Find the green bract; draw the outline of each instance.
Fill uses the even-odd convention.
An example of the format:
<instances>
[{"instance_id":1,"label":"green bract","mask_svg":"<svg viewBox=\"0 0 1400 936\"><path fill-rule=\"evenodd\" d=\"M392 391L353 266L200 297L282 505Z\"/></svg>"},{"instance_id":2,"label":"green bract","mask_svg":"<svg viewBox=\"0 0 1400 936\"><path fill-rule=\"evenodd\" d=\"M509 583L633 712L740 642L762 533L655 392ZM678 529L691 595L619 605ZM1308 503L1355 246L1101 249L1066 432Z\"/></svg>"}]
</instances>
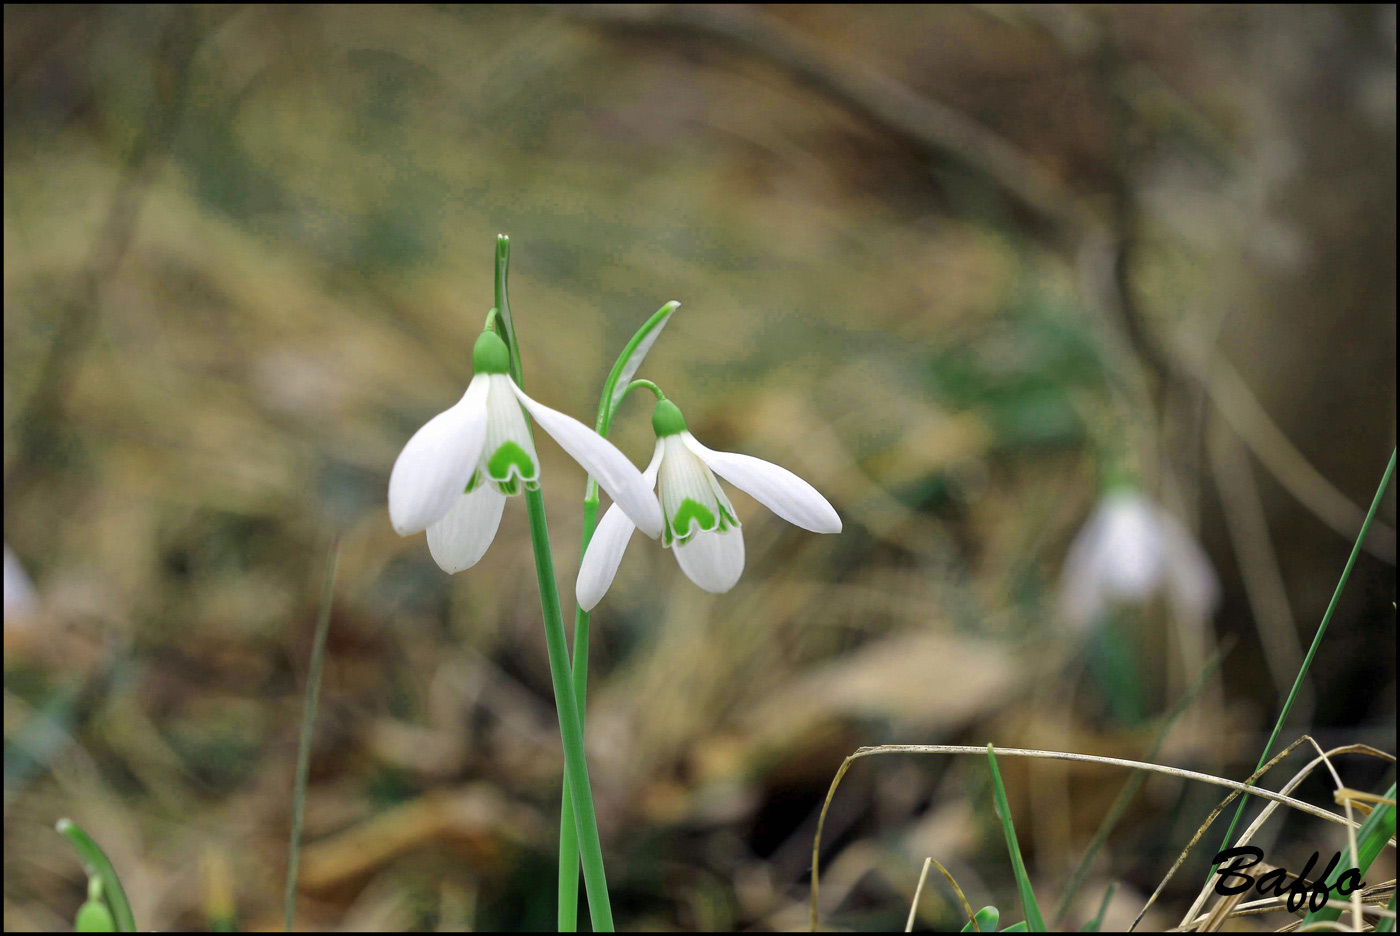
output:
<instances>
[{"instance_id":1,"label":"green bract","mask_svg":"<svg viewBox=\"0 0 1400 936\"><path fill-rule=\"evenodd\" d=\"M657 403L652 416L652 422L655 433L659 439L686 431L686 422L679 408L668 400L662 399Z\"/></svg>"},{"instance_id":2,"label":"green bract","mask_svg":"<svg viewBox=\"0 0 1400 936\"><path fill-rule=\"evenodd\" d=\"M492 331L484 331L474 345L472 358L474 372L478 374L505 374L509 372L510 356L505 342Z\"/></svg>"}]
</instances>

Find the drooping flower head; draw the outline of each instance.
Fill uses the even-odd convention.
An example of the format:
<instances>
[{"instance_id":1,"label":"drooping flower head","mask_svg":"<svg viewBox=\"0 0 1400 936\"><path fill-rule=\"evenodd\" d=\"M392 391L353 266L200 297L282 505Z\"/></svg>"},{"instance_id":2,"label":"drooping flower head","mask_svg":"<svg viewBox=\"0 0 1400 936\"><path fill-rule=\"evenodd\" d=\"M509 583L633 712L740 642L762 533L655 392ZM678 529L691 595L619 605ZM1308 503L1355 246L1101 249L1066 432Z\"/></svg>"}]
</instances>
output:
<instances>
[{"instance_id":1,"label":"drooping flower head","mask_svg":"<svg viewBox=\"0 0 1400 936\"><path fill-rule=\"evenodd\" d=\"M843 525L835 510L811 485L784 468L747 455L714 451L703 446L688 430L682 413L671 401L660 398L651 418L657 439L653 457L643 475L649 486L655 484L663 515L662 544L672 549L685 575L704 590L718 594L730 590L743 572L745 556L741 524L716 475L735 485L787 521L808 530L821 533L839 533ZM580 607L590 611L610 588L635 525L616 503L604 516L590 542L582 562L576 589Z\"/></svg>"},{"instance_id":2,"label":"drooping flower head","mask_svg":"<svg viewBox=\"0 0 1400 936\"><path fill-rule=\"evenodd\" d=\"M509 376L510 354L504 342L491 330L482 333L473 350L474 376L460 401L425 424L406 444L391 472L388 496L391 522L401 537L426 529L431 554L442 570L455 574L476 564L494 539L507 497L539 487L539 463L524 411L589 473L634 523L654 538L662 532L661 513L650 484L622 453L583 423L538 403L522 391Z\"/></svg>"},{"instance_id":3,"label":"drooping flower head","mask_svg":"<svg viewBox=\"0 0 1400 936\"><path fill-rule=\"evenodd\" d=\"M1117 486L1106 492L1070 546L1062 574L1060 594L1061 613L1068 622L1084 629L1094 624L1114 605L1141 605L1164 590L1177 613L1191 622L1204 622L1214 610L1220 598L1220 584L1206 555L1180 521L1131 486Z\"/></svg>"}]
</instances>

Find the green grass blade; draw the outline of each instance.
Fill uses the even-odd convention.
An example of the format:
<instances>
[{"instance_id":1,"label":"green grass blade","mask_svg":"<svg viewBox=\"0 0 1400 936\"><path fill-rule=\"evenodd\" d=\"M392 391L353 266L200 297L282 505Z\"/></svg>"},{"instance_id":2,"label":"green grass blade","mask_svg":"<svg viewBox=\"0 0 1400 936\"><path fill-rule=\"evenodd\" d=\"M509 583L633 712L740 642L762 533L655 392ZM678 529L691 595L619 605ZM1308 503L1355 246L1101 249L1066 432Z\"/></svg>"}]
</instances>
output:
<instances>
[{"instance_id":1,"label":"green grass blade","mask_svg":"<svg viewBox=\"0 0 1400 936\"><path fill-rule=\"evenodd\" d=\"M1324 883L1331 889L1343 874L1353 868L1359 869L1359 874L1363 876L1396 832L1396 808L1388 804L1378 804L1362 824L1356 838L1359 861L1354 860L1349 845L1333 872L1327 876ZM1308 914L1303 923L1303 928L1320 921L1334 921L1340 918L1340 910L1328 907ZM1392 783L1384 797L1393 801L1396 797L1396 784Z\"/></svg>"},{"instance_id":2,"label":"green grass blade","mask_svg":"<svg viewBox=\"0 0 1400 936\"><path fill-rule=\"evenodd\" d=\"M992 746L988 744L987 751L994 791L996 811L1001 822L1005 836L1014 874L1023 905L1027 925L1030 931L1044 932L1046 928L1025 868L1013 824L1010 810Z\"/></svg>"},{"instance_id":3,"label":"green grass blade","mask_svg":"<svg viewBox=\"0 0 1400 936\"><path fill-rule=\"evenodd\" d=\"M69 840L83 863L90 878L98 878L102 894L110 910L117 932L136 932L136 926L128 899L114 868L105 853L87 833L69 819L63 817L56 825L57 831Z\"/></svg>"},{"instance_id":4,"label":"green grass blade","mask_svg":"<svg viewBox=\"0 0 1400 936\"><path fill-rule=\"evenodd\" d=\"M990 933L995 932L999 921L999 910L994 906L987 906L980 910L974 915L974 919L963 926L961 932L981 932ZM974 931L974 921L977 926Z\"/></svg>"},{"instance_id":5,"label":"green grass blade","mask_svg":"<svg viewBox=\"0 0 1400 936\"><path fill-rule=\"evenodd\" d=\"M1101 927L1108 908L1116 888L1116 882L1113 882L1107 887L1098 911L1093 919L1086 923L1081 931L1085 932L1098 932Z\"/></svg>"},{"instance_id":6,"label":"green grass blade","mask_svg":"<svg viewBox=\"0 0 1400 936\"><path fill-rule=\"evenodd\" d=\"M1025 932L1030 931L1026 921L1020 921L1005 928L1002 932Z\"/></svg>"},{"instance_id":7,"label":"green grass blade","mask_svg":"<svg viewBox=\"0 0 1400 936\"><path fill-rule=\"evenodd\" d=\"M1335 590L1289 694L1282 708L1259 760L1256 770L1263 766L1267 761L1314 658L1347 582L1367 534L1381 503L1396 466L1396 450L1394 449ZM1239 803L1218 852L1228 847L1249 798L1247 794L1240 797ZM1213 863L1206 882L1213 880L1218 866Z\"/></svg>"},{"instance_id":8,"label":"green grass blade","mask_svg":"<svg viewBox=\"0 0 1400 936\"><path fill-rule=\"evenodd\" d=\"M293 798L293 811L289 845L287 873L284 896L284 931L293 931L304 811L309 772L309 759L321 683L339 553L339 537L329 547L323 579L318 616L309 666L307 686L299 742Z\"/></svg>"}]
</instances>

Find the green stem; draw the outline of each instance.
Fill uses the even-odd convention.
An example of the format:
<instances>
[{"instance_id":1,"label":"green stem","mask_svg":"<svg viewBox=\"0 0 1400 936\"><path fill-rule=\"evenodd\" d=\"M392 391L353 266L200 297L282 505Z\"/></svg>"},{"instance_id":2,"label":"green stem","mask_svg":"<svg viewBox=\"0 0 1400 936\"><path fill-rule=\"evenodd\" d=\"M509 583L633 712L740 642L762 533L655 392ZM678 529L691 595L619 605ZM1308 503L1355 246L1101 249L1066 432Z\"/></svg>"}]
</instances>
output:
<instances>
[{"instance_id":1,"label":"green stem","mask_svg":"<svg viewBox=\"0 0 1400 936\"><path fill-rule=\"evenodd\" d=\"M1392 454L1338 583L1313 640L1262 753L1256 771L1264 765L1283 727L1291 708L1314 658L1351 573L1370 526L1379 508L1396 466L1396 449ZM1243 794L1218 852L1228 847L1244 809L1249 794ZM1219 866L1213 863L1207 881L1213 880Z\"/></svg>"},{"instance_id":2,"label":"green stem","mask_svg":"<svg viewBox=\"0 0 1400 936\"><path fill-rule=\"evenodd\" d=\"M555 700L558 713L565 761L566 795L570 800L594 932L611 932L614 928L590 783L588 777L580 712L563 624L542 493L537 489L525 494ZM517 343L508 301L507 284L510 241L502 234L497 243L495 278L495 296L499 323L504 330L511 353L512 378L524 389ZM569 791L577 791L579 796L569 797Z\"/></svg>"},{"instance_id":3,"label":"green stem","mask_svg":"<svg viewBox=\"0 0 1400 936\"><path fill-rule=\"evenodd\" d=\"M595 427L600 436L607 438L613 418L623 399L635 388L648 389L659 400L664 398L660 388L651 381L640 379L630 381L619 395L615 391L638 349L664 325L679 304L673 301L667 303L648 319L623 349L605 382ZM571 788L566 774L564 781L560 828L560 854L558 868L558 928L560 932L574 932L577 926L578 880L579 857L577 836L572 808ZM582 728L585 720L589 646L590 613L576 606L572 673L574 690ZM584 555L595 531L599 506L598 486L596 480L589 476L585 492L580 557Z\"/></svg>"},{"instance_id":4,"label":"green stem","mask_svg":"<svg viewBox=\"0 0 1400 936\"><path fill-rule=\"evenodd\" d=\"M129 901L114 868L105 853L87 833L69 819L63 818L56 823L56 830L68 839L78 854L90 879L96 878L101 881L102 893L111 911L117 932L136 932L136 927Z\"/></svg>"},{"instance_id":5,"label":"green stem","mask_svg":"<svg viewBox=\"0 0 1400 936\"><path fill-rule=\"evenodd\" d=\"M339 551L338 536L331 544L324 573L318 618L313 642L299 743L293 798L293 811L284 902L284 931L293 931L296 899L296 891L306 795L308 781L310 752L323 669Z\"/></svg>"},{"instance_id":6,"label":"green stem","mask_svg":"<svg viewBox=\"0 0 1400 936\"><path fill-rule=\"evenodd\" d=\"M577 927L579 860L578 842L573 812L571 788L566 775L564 784L560 826L560 853L558 871L558 927L560 932L574 932ZM572 679L580 723L583 728L586 718L586 694L588 663L590 614L581 608L575 610ZM596 481L590 476L584 502L583 526L581 555L585 552L595 530L599 505Z\"/></svg>"}]
</instances>

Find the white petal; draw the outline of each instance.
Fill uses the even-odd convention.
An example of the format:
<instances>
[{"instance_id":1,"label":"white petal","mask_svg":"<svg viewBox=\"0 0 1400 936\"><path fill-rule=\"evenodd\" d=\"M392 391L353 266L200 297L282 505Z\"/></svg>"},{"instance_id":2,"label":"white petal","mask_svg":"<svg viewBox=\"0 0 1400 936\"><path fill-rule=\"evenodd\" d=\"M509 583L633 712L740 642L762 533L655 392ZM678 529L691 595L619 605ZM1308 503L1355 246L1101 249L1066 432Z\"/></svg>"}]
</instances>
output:
<instances>
[{"instance_id":1,"label":"white petal","mask_svg":"<svg viewBox=\"0 0 1400 936\"><path fill-rule=\"evenodd\" d=\"M615 503L606 512L590 540L582 561L576 585L576 596L579 606L585 611L591 611L603 597L614 579L625 550L636 527ZM643 474L648 484L654 484L661 462L663 448L659 439L653 457Z\"/></svg>"},{"instance_id":2,"label":"white petal","mask_svg":"<svg viewBox=\"0 0 1400 936\"><path fill-rule=\"evenodd\" d=\"M842 530L841 520L829 502L807 482L786 469L755 457L734 453L717 452L706 448L687 431L680 434L686 446L699 457L717 474L745 492L787 521L810 531L822 533L836 533Z\"/></svg>"},{"instance_id":3,"label":"white petal","mask_svg":"<svg viewBox=\"0 0 1400 936\"><path fill-rule=\"evenodd\" d=\"M1102 512L1095 510L1076 535L1066 556L1060 581L1059 596L1060 612L1066 623L1085 630L1096 621L1104 610L1105 604L1102 586L1097 574L1102 536L1103 521Z\"/></svg>"},{"instance_id":4,"label":"white petal","mask_svg":"<svg viewBox=\"0 0 1400 936\"><path fill-rule=\"evenodd\" d=\"M487 422L486 398L488 387L486 375L478 375L473 378L461 400L451 408L437 415L414 434L396 460L389 482L388 501L392 525L399 535L404 536L423 530L444 516L462 493L475 467L484 442Z\"/></svg>"},{"instance_id":5,"label":"white petal","mask_svg":"<svg viewBox=\"0 0 1400 936\"><path fill-rule=\"evenodd\" d=\"M482 479L489 482L505 495L519 493L522 485L532 490L538 487L539 479L538 457L522 409L513 392L513 383L506 374L492 374L489 378L490 388L486 405L488 416L485 442L479 459L478 470Z\"/></svg>"},{"instance_id":6,"label":"white petal","mask_svg":"<svg viewBox=\"0 0 1400 936\"><path fill-rule=\"evenodd\" d=\"M1129 604L1140 604L1150 599L1160 589L1165 573L1165 547L1161 518L1165 515L1148 499L1136 491L1123 490L1108 493L1101 501L1097 511L1102 514L1101 541L1097 551L1095 574L1111 598Z\"/></svg>"},{"instance_id":7,"label":"white petal","mask_svg":"<svg viewBox=\"0 0 1400 936\"><path fill-rule=\"evenodd\" d=\"M579 421L534 401L512 382L511 387L519 400L543 430L548 434L591 475L643 532L654 539L662 533L662 517L660 507L650 485L630 461L613 445Z\"/></svg>"},{"instance_id":8,"label":"white petal","mask_svg":"<svg viewBox=\"0 0 1400 936\"><path fill-rule=\"evenodd\" d=\"M576 585L576 595L579 606L585 611L590 611L596 606L608 589L614 579L626 548L636 527L623 511L615 503L606 512L590 540L581 564Z\"/></svg>"},{"instance_id":9,"label":"white petal","mask_svg":"<svg viewBox=\"0 0 1400 936\"><path fill-rule=\"evenodd\" d=\"M432 557L445 572L452 574L463 571L475 565L484 554L495 537L507 498L488 484L482 484L469 494L462 494L446 515L427 529L427 540Z\"/></svg>"},{"instance_id":10,"label":"white petal","mask_svg":"<svg viewBox=\"0 0 1400 936\"><path fill-rule=\"evenodd\" d=\"M698 532L686 543L676 543L673 549L677 560L685 574L697 585L708 592L723 593L731 589L738 580L744 568L745 556L742 528L733 527L721 532Z\"/></svg>"}]
</instances>

